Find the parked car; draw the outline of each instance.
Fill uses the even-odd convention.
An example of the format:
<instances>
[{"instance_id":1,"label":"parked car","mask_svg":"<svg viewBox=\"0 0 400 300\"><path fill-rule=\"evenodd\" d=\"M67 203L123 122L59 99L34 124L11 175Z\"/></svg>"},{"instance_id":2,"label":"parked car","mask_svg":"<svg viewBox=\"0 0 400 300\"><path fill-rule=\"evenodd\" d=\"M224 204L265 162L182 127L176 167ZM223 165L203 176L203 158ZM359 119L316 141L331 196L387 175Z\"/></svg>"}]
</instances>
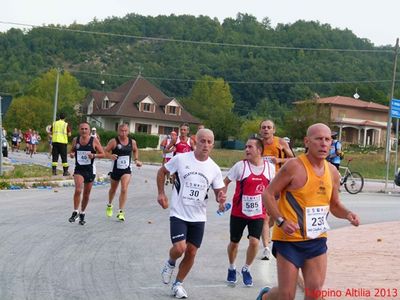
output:
<instances>
[{"instance_id":1,"label":"parked car","mask_svg":"<svg viewBox=\"0 0 400 300\"><path fill-rule=\"evenodd\" d=\"M1 140L2 148L2 153L3 157L8 157L9 144L7 140L3 135L2 137L2 142Z\"/></svg>"}]
</instances>

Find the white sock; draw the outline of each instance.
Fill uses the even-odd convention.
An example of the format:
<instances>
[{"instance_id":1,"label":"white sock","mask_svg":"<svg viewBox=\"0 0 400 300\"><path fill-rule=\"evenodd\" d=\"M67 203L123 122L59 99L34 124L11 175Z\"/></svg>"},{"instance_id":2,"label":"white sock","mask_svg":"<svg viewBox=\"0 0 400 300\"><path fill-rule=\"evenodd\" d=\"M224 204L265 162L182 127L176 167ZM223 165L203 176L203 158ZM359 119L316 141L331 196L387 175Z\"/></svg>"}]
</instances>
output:
<instances>
[{"instance_id":1,"label":"white sock","mask_svg":"<svg viewBox=\"0 0 400 300\"><path fill-rule=\"evenodd\" d=\"M229 267L230 270L236 270L236 268L235 264L230 264Z\"/></svg>"}]
</instances>

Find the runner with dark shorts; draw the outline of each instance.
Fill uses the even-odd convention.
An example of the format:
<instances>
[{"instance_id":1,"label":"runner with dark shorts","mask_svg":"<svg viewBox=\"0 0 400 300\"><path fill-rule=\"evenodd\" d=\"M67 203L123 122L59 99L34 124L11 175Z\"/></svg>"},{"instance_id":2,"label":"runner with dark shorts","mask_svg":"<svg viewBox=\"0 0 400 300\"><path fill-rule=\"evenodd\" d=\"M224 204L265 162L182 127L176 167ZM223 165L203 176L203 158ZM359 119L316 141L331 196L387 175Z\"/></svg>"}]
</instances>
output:
<instances>
[{"instance_id":1,"label":"runner with dark shorts","mask_svg":"<svg viewBox=\"0 0 400 300\"><path fill-rule=\"evenodd\" d=\"M72 142L72 146L70 154L70 158L75 158L75 167L74 174L75 190L73 200L74 210L68 222L74 223L79 216L79 224L83 226L86 222L85 219L85 211L89 201L89 198L95 176L93 172L93 163L95 158L103 158L105 155L102 147L97 139L90 136L90 127L88 123L85 122L80 124L79 129L79 136L75 137ZM78 209L81 204L80 212ZM82 196L82 202L81 199L81 194Z\"/></svg>"},{"instance_id":2,"label":"runner with dark shorts","mask_svg":"<svg viewBox=\"0 0 400 300\"><path fill-rule=\"evenodd\" d=\"M141 167L142 163L138 159L138 150L136 141L129 137L129 128L127 124L121 124L118 128L118 136L110 140L105 148L106 156L113 160L113 165L112 172L110 172L111 184L109 192L109 199L106 209L106 216L110 218L113 214L113 207L112 202L119 184L121 181L121 189L119 199L119 211L116 218L121 221L125 221L125 214L124 210L127 197L128 188L131 177L131 166L132 154L134 158L134 162L137 167Z\"/></svg>"},{"instance_id":3,"label":"runner with dark shorts","mask_svg":"<svg viewBox=\"0 0 400 300\"><path fill-rule=\"evenodd\" d=\"M272 251L277 260L278 280L278 286L273 288L266 287L261 290L257 298L258 300L289 299L295 299L297 278L300 268L304 279L304 288L311 295L323 289L327 268L327 231L329 230L328 215L333 214L336 218L346 219L354 226L358 226L360 222L359 217L345 207L339 198L339 187L340 175L335 167L326 161L331 144L331 131L325 124L319 123L310 126L307 131L307 135L304 140L308 152L286 162L267 188L263 194L263 201L275 223L272 238L274 242ZM282 195L277 202L274 197L278 194ZM304 299L312 299L307 294Z\"/></svg>"},{"instance_id":4,"label":"runner with dark shorts","mask_svg":"<svg viewBox=\"0 0 400 300\"><path fill-rule=\"evenodd\" d=\"M227 279L228 283L232 284L236 284L237 280L237 273L235 263L241 238L246 226L248 230L248 245L245 263L241 270L242 277L244 285L249 287L253 285L253 280L250 271L250 267L254 260L258 251L260 238L262 233L264 220L266 216L266 210L263 204L261 195L272 179L275 175L275 166L269 161L263 159L262 154L264 149L262 140L258 138L251 138L246 142L245 149L245 159L238 162L230 169L224 181L226 189L232 180L236 182L236 186L235 193L232 200L232 208L230 222L230 242L227 248L229 265Z\"/></svg>"}]
</instances>

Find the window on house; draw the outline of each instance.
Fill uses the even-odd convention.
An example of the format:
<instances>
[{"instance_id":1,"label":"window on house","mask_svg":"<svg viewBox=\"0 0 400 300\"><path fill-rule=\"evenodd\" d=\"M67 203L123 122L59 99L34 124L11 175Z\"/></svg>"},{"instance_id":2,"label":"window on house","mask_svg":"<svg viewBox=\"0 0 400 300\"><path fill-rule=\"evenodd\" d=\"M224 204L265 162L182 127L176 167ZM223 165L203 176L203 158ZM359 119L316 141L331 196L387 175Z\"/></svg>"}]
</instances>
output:
<instances>
[{"instance_id":1,"label":"window on house","mask_svg":"<svg viewBox=\"0 0 400 300\"><path fill-rule=\"evenodd\" d=\"M178 110L176 106L168 106L167 108L168 114L177 115L177 112Z\"/></svg>"},{"instance_id":2,"label":"window on house","mask_svg":"<svg viewBox=\"0 0 400 300\"><path fill-rule=\"evenodd\" d=\"M175 129L172 127L163 126L159 125L158 134L169 134Z\"/></svg>"},{"instance_id":3,"label":"window on house","mask_svg":"<svg viewBox=\"0 0 400 300\"><path fill-rule=\"evenodd\" d=\"M149 103L143 103L143 111L147 112L151 112L152 111L151 108L151 104Z\"/></svg>"},{"instance_id":4,"label":"window on house","mask_svg":"<svg viewBox=\"0 0 400 300\"><path fill-rule=\"evenodd\" d=\"M108 109L110 107L110 103L108 98L105 98L102 103L102 109Z\"/></svg>"},{"instance_id":5,"label":"window on house","mask_svg":"<svg viewBox=\"0 0 400 300\"><path fill-rule=\"evenodd\" d=\"M136 124L136 131L134 132L149 133L151 132L151 125L145 124L138 124L140 123Z\"/></svg>"}]
</instances>

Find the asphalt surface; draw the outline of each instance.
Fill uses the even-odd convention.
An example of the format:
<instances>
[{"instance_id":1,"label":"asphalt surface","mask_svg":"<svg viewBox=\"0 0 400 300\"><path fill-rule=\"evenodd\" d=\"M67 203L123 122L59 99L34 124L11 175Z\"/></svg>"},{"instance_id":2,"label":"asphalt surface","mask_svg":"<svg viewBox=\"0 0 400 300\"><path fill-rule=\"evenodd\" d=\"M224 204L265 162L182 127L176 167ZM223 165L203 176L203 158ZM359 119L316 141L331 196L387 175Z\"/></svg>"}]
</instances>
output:
<instances>
[{"instance_id":1,"label":"asphalt surface","mask_svg":"<svg viewBox=\"0 0 400 300\"><path fill-rule=\"evenodd\" d=\"M97 186L93 188L89 205L86 214L87 223L84 227L76 223L71 224L67 221L72 211L73 187L56 188L49 190L31 190L0 191L0 239L0 299L172 299L170 287L161 283L160 272L170 249L168 210L164 210L157 204L155 179L158 166L145 166L139 169L135 168L129 191L125 222L116 221L115 215L110 219L105 216L105 210L109 185ZM212 195L208 205L208 220L203 244L198 253L195 264L184 284L190 299L255 299L261 286L276 284L276 271L275 261L261 261L258 256L251 269L254 280L254 288L245 288L240 279L236 287L229 287L225 281L228 264L226 250L229 239L229 215L216 216L217 206ZM342 199L347 207L359 213L363 224L400 220L400 202L397 194L367 193L352 195L342 192ZM244 264L247 239L242 239L238 255L237 263L238 269ZM348 226L347 222L330 217L330 226L334 229ZM98 167L107 169L110 162L101 162ZM229 192L232 196L234 184L230 184ZM302 294L299 290L296 299L302 299ZM171 191L171 185L166 190Z\"/></svg>"}]
</instances>

